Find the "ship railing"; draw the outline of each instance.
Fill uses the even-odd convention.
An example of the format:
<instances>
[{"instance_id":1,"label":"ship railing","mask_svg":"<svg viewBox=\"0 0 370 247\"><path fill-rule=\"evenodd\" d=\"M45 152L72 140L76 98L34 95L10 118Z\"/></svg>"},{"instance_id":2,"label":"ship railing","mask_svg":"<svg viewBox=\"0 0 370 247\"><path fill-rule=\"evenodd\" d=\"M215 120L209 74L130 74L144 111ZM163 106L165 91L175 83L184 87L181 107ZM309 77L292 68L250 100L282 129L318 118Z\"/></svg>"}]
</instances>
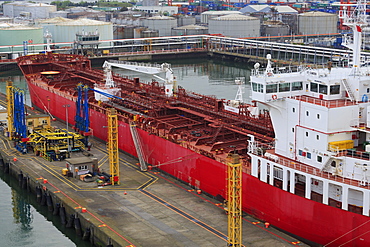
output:
<instances>
[{"instance_id":1,"label":"ship railing","mask_svg":"<svg viewBox=\"0 0 370 247\"><path fill-rule=\"evenodd\" d=\"M170 53L174 53L174 52L178 53L182 53L202 51L206 51L208 49L204 48L192 48L188 49L168 49L145 51L137 51L123 52L119 52L109 53L109 56L116 55L124 56L127 55L142 55L153 54Z\"/></svg>"},{"instance_id":2,"label":"ship railing","mask_svg":"<svg viewBox=\"0 0 370 247\"><path fill-rule=\"evenodd\" d=\"M346 106L356 104L355 102L351 102L349 99L345 99L331 100L330 101L322 99L311 97L303 95L298 95L300 96L290 96L290 98L293 98L297 100L322 106L329 108L333 108Z\"/></svg>"},{"instance_id":3,"label":"ship railing","mask_svg":"<svg viewBox=\"0 0 370 247\"><path fill-rule=\"evenodd\" d=\"M2 59L1 58L0 63L16 63L16 59Z\"/></svg>"},{"instance_id":4,"label":"ship railing","mask_svg":"<svg viewBox=\"0 0 370 247\"><path fill-rule=\"evenodd\" d=\"M144 63L134 62L127 61L113 60L109 60L108 62L112 63L128 65L139 66L148 67L159 68L162 66L159 64Z\"/></svg>"},{"instance_id":5,"label":"ship railing","mask_svg":"<svg viewBox=\"0 0 370 247\"><path fill-rule=\"evenodd\" d=\"M365 183L361 181L354 179L342 176L328 172L320 170L320 169L300 162L295 160L280 156L281 155L272 154L266 155L269 149L266 149L267 145L256 141L251 145L255 148L250 148L249 152L269 160L280 165L299 171L319 177L331 180L340 183L344 183L353 186L363 188L370 189L370 183ZM354 157L359 158L365 152L354 152L350 154ZM370 153L366 153L368 154L364 156L369 160ZM347 156L349 154L347 151Z\"/></svg>"}]
</instances>

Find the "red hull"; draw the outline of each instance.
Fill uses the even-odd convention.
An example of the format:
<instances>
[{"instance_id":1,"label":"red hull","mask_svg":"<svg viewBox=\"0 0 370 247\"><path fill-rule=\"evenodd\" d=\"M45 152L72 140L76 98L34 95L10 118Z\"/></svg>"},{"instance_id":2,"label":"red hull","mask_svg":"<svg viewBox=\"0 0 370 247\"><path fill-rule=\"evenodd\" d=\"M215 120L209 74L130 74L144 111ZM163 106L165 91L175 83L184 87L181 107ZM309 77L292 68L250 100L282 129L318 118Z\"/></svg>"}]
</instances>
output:
<instances>
[{"instance_id":1,"label":"red hull","mask_svg":"<svg viewBox=\"0 0 370 247\"><path fill-rule=\"evenodd\" d=\"M246 173L243 173L243 210L270 224L307 240L329 246L370 246L370 222L368 217L328 206L290 193L265 183ZM182 161L160 166L160 169L176 177L189 184L197 187L213 196L221 195L225 199L226 173L226 166L219 162L187 149L167 140L140 130L139 134L144 147L144 152L149 155L148 162L154 165L162 164L182 157ZM70 104L68 119L70 123L74 123L75 102L62 96L58 95L29 83L31 99L34 105L42 109L48 108L53 115L63 120L66 118L66 112L62 105ZM104 127L108 121L105 114L90 109L90 121L94 136L103 140L107 140L107 131ZM119 126L119 148L132 155L137 156L128 124L120 121Z\"/></svg>"}]
</instances>

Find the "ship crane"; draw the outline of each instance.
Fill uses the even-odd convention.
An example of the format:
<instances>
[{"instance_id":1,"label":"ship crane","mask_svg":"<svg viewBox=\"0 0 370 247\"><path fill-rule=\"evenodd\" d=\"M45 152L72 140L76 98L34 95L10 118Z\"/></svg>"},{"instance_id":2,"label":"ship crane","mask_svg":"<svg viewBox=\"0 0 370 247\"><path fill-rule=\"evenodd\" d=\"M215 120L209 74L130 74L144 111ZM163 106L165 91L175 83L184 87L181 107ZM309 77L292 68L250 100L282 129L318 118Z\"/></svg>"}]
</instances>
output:
<instances>
[{"instance_id":1,"label":"ship crane","mask_svg":"<svg viewBox=\"0 0 370 247\"><path fill-rule=\"evenodd\" d=\"M170 64L166 63L159 65L142 64L130 62L116 61L105 61L102 68L106 68L110 70L110 72L106 74L106 85L114 85L111 69L112 66L125 69L142 73L152 75L152 76L165 82L165 96L169 97L173 96L173 92L176 92L175 79ZM165 79L155 74L164 73L165 73Z\"/></svg>"}]
</instances>

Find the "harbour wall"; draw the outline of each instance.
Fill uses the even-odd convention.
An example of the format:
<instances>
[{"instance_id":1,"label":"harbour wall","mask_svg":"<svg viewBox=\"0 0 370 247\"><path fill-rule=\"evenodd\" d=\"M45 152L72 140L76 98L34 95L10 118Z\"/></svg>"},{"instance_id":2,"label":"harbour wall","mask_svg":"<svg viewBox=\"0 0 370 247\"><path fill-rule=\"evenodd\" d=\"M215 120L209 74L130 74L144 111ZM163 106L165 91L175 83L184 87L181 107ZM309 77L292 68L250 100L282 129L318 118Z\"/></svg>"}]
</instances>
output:
<instances>
[{"instance_id":1,"label":"harbour wall","mask_svg":"<svg viewBox=\"0 0 370 247\"><path fill-rule=\"evenodd\" d=\"M91 214L84 212L83 208L76 207L71 198L62 192L57 190L43 178L39 177L37 173L28 166L18 163L16 158L6 155L3 150L0 150L0 168L7 174L16 178L18 178L21 188L31 193L36 197L38 202L48 208L48 210L53 212L53 215L59 215L62 226L64 223L67 228L74 227L77 235L87 241L89 241L95 246L122 246L119 240L114 235L110 234L106 227L102 227L98 222L94 222ZM61 214L61 210L56 209L58 204L65 209L65 216L63 221ZM76 222L75 218L78 218L80 223L80 228ZM90 231L90 235L85 234L88 228ZM47 195L50 199L42 198ZM73 223L71 220L73 217L70 215L74 215L74 216ZM54 214L57 210L58 214ZM50 204L50 200L51 198L51 206ZM40 189L42 193L40 194Z\"/></svg>"}]
</instances>

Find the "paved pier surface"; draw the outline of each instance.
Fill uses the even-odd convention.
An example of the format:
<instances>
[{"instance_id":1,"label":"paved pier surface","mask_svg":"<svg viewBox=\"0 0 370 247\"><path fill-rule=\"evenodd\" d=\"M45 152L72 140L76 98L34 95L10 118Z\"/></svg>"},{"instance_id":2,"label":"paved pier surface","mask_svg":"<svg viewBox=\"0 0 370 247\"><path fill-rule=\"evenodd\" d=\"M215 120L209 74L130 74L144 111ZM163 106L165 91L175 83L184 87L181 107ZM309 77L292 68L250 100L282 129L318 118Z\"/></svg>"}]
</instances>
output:
<instances>
[{"instance_id":1,"label":"paved pier surface","mask_svg":"<svg viewBox=\"0 0 370 247\"><path fill-rule=\"evenodd\" d=\"M116 246L142 246L146 247L167 246L187 246L191 247L202 246L227 246L227 217L220 202L213 199L204 194L199 194L191 188L175 179L157 171L140 172L135 158L120 153L120 185L99 187L96 182L84 182L76 178L63 176L62 171L65 166L65 161L56 161L50 162L32 153L23 155L13 148L13 143L1 133L0 138L0 148L4 154L10 158L10 166L22 171L23 175L28 177L52 195L54 202L58 201L72 209L78 215L84 225L89 224L95 233L97 238L101 239L100 245L105 245L109 242ZM248 246L308 246L277 230L272 225L266 230L264 223L246 215L243 219L243 245ZM91 138L90 141L93 145L90 153L99 160L99 168L109 174L109 165L106 144ZM53 122L54 126L65 128L65 123ZM83 156L82 152L72 153L71 158ZM12 157L18 157L15 162ZM3 97L0 104L4 104Z\"/></svg>"}]
</instances>

